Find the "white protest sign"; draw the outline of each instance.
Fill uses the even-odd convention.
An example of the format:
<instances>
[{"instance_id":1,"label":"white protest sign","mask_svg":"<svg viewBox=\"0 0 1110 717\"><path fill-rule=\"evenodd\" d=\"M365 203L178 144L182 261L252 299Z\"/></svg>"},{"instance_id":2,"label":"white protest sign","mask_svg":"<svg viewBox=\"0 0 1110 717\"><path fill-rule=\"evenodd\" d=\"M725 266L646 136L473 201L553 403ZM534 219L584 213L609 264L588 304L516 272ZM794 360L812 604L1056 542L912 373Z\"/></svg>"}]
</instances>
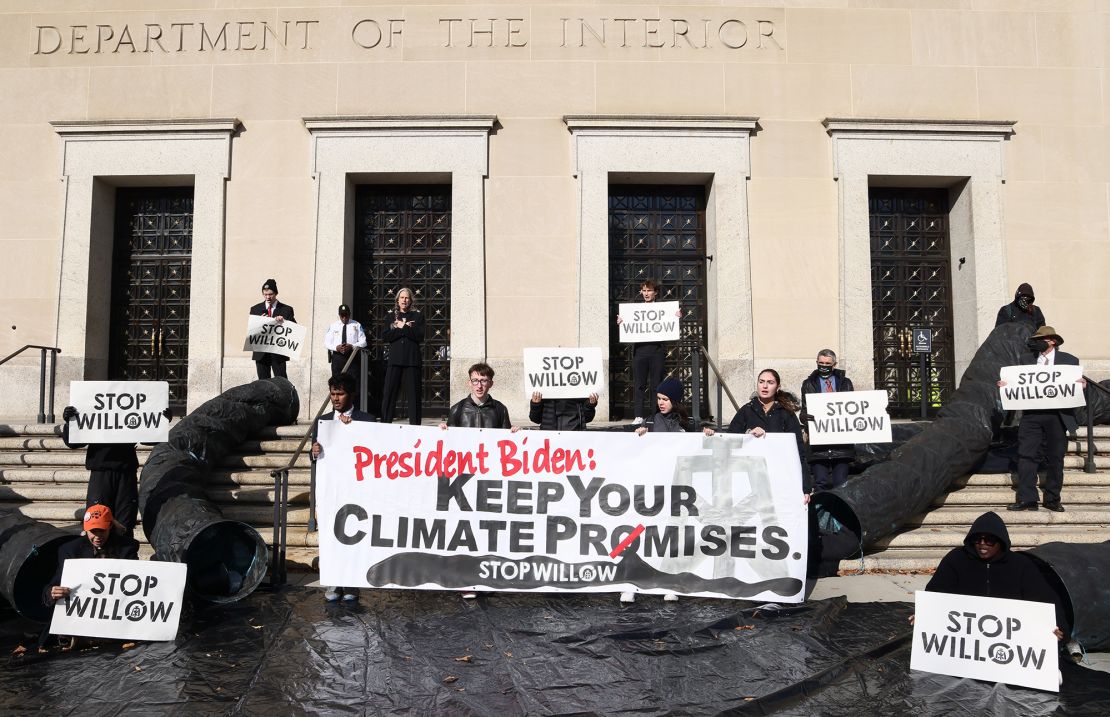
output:
<instances>
[{"instance_id":1,"label":"white protest sign","mask_svg":"<svg viewBox=\"0 0 1110 717\"><path fill-rule=\"evenodd\" d=\"M286 320L279 323L274 317L250 315L248 321L247 332L243 349L247 351L273 353L291 358L296 357L306 337L306 327Z\"/></svg>"},{"instance_id":2,"label":"white protest sign","mask_svg":"<svg viewBox=\"0 0 1110 717\"><path fill-rule=\"evenodd\" d=\"M69 597L55 603L50 629L52 634L153 641L173 640L177 633L188 566L182 563L111 559L67 559L63 566L61 585L71 589Z\"/></svg>"},{"instance_id":3,"label":"white protest sign","mask_svg":"<svg viewBox=\"0 0 1110 717\"><path fill-rule=\"evenodd\" d=\"M593 393L601 394L604 386L604 375L601 348L527 348L523 349L524 373L524 388L526 399L530 400L533 392L538 391L546 398L584 398Z\"/></svg>"},{"instance_id":4,"label":"white protest sign","mask_svg":"<svg viewBox=\"0 0 1110 717\"><path fill-rule=\"evenodd\" d=\"M806 410L815 419L808 423L809 445L827 445L865 443L883 443L892 441L890 419L887 413L888 395L883 390L805 394Z\"/></svg>"},{"instance_id":5,"label":"white protest sign","mask_svg":"<svg viewBox=\"0 0 1110 717\"><path fill-rule=\"evenodd\" d=\"M70 385L70 404L77 409L78 415L69 422L69 438L72 443L111 443L162 442L167 440L170 421L163 413L169 404L169 383L162 381L73 381Z\"/></svg>"},{"instance_id":6,"label":"white protest sign","mask_svg":"<svg viewBox=\"0 0 1110 717\"><path fill-rule=\"evenodd\" d=\"M679 340L680 334L679 301L656 302L620 303L618 309L621 322L618 327L621 343L672 341Z\"/></svg>"},{"instance_id":7,"label":"white protest sign","mask_svg":"<svg viewBox=\"0 0 1110 717\"><path fill-rule=\"evenodd\" d=\"M320 424L318 439L325 449L317 467L321 584L386 588L594 592L639 591L784 602L803 601L808 537L806 511L801 492L801 467L794 436L773 433L761 438L694 433L641 436L627 433L484 430L327 421Z\"/></svg>"},{"instance_id":8,"label":"white protest sign","mask_svg":"<svg viewBox=\"0 0 1110 717\"><path fill-rule=\"evenodd\" d=\"M1012 410L1067 408L1086 405L1082 385L1076 383L1083 375L1082 366L1070 365L1056 365L1040 366L1029 365L1001 367L1000 377L1007 385L1000 387L1003 410Z\"/></svg>"},{"instance_id":9,"label":"white protest sign","mask_svg":"<svg viewBox=\"0 0 1110 717\"><path fill-rule=\"evenodd\" d=\"M1054 606L1046 603L918 591L916 597L911 669L1036 688L1055 692L1059 690L1057 641L1053 633L1056 624Z\"/></svg>"}]
</instances>

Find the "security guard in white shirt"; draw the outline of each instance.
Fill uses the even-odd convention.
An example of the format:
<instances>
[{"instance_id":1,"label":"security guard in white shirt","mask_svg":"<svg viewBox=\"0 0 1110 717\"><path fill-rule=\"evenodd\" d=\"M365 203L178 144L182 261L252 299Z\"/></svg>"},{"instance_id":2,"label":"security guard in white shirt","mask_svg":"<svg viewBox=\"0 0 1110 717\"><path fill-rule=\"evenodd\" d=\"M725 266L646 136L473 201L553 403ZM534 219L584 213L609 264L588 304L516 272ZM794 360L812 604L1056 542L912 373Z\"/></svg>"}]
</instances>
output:
<instances>
[{"instance_id":1,"label":"security guard in white shirt","mask_svg":"<svg viewBox=\"0 0 1110 717\"><path fill-rule=\"evenodd\" d=\"M339 320L330 325L325 337L325 346L329 353L333 377L341 372L355 347L364 350L367 345L366 336L360 323L350 318L350 307L343 303L338 309ZM359 361L356 359L346 371L357 378L359 374Z\"/></svg>"}]
</instances>

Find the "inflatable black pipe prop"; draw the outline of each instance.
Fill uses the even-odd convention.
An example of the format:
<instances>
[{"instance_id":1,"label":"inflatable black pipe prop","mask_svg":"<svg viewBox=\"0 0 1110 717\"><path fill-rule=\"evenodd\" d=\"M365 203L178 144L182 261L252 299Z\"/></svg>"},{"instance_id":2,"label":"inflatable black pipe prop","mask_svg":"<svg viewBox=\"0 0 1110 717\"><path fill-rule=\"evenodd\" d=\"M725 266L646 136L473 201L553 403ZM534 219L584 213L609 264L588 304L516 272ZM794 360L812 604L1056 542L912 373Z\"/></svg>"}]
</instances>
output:
<instances>
[{"instance_id":1,"label":"inflatable black pipe prop","mask_svg":"<svg viewBox=\"0 0 1110 717\"><path fill-rule=\"evenodd\" d=\"M997 384L1000 367L1019 364L1032 329L1023 323L1008 323L994 329L979 349L965 372L958 388L928 427L891 453L890 460L874 465L837 488L815 494L813 501L819 513L829 513L842 527L838 533L852 535L850 540L826 540L822 559L844 559L857 554L860 546L866 547L896 530L910 518L926 510L949 486L953 480L966 474L982 459L990 445L993 427L1002 421Z\"/></svg>"},{"instance_id":2,"label":"inflatable black pipe prop","mask_svg":"<svg viewBox=\"0 0 1110 717\"><path fill-rule=\"evenodd\" d=\"M235 602L249 595L264 579L268 564L268 550L262 537L249 525L224 518L218 508L206 499L205 489L212 467L237 446L266 425L291 425L300 410L296 389L285 379L275 377L230 389L200 406L171 429L167 443L157 445L151 452L141 475L139 505L146 534L159 560L188 564L188 589L196 596L215 603Z\"/></svg>"},{"instance_id":3,"label":"inflatable black pipe prop","mask_svg":"<svg viewBox=\"0 0 1110 717\"><path fill-rule=\"evenodd\" d=\"M1110 423L1110 393L1091 387L1086 391L1094 425L1102 425ZM1081 426L1087 425L1087 406L1083 406L1076 409L1077 423ZM1110 391L1110 380L1098 381L1098 385Z\"/></svg>"},{"instance_id":4,"label":"inflatable black pipe prop","mask_svg":"<svg viewBox=\"0 0 1110 717\"><path fill-rule=\"evenodd\" d=\"M1105 577L1110 574L1110 541L1093 544L1078 544L1058 542L1049 543L1024 551L1049 569L1047 576L1063 600L1072 628L1072 637L1088 650L1104 650L1110 648L1110 584Z\"/></svg>"},{"instance_id":5,"label":"inflatable black pipe prop","mask_svg":"<svg viewBox=\"0 0 1110 717\"><path fill-rule=\"evenodd\" d=\"M57 553L62 544L72 540L75 536L49 524L40 522L12 510L0 514L0 592L18 613L26 618L42 622L49 619L52 609L43 604L42 591L53 576L57 566Z\"/></svg>"}]
</instances>

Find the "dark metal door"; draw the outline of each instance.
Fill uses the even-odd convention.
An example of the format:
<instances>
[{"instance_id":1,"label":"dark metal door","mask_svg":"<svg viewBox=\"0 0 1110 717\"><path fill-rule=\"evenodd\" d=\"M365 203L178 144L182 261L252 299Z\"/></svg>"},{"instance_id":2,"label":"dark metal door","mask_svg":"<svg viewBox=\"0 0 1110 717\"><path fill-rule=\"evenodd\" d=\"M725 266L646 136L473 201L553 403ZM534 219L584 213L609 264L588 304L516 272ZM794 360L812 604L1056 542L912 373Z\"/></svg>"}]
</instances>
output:
<instances>
[{"instance_id":1,"label":"dark metal door","mask_svg":"<svg viewBox=\"0 0 1110 717\"><path fill-rule=\"evenodd\" d=\"M371 365L371 400L380 402L385 356L381 333L391 320L397 291L404 286L414 292L414 305L425 317L423 392L423 413L427 416L445 415L450 405L450 290L451 268L451 189L450 185L404 186L362 185L356 191L356 230L354 254L355 283L353 305L355 316L366 327ZM402 390L396 416L407 417L408 407Z\"/></svg>"},{"instance_id":2,"label":"dark metal door","mask_svg":"<svg viewBox=\"0 0 1110 717\"><path fill-rule=\"evenodd\" d=\"M116 215L113 257L109 363L109 377L113 380L156 380L169 382L170 407L179 414L184 412L187 399L189 308L193 209L193 188L167 188L119 189L116 196Z\"/></svg>"},{"instance_id":3,"label":"dark metal door","mask_svg":"<svg viewBox=\"0 0 1110 717\"><path fill-rule=\"evenodd\" d=\"M933 415L948 399L954 389L955 376L953 343L952 290L948 216L949 208L947 190L907 190L873 189L869 192L875 377L875 388L886 388L889 398L889 413L895 417L916 417L920 415L922 383L918 354L913 352L912 333L913 328L931 328L933 332L933 353L927 356L926 371L929 386L926 401L928 414Z\"/></svg>"},{"instance_id":4,"label":"dark metal door","mask_svg":"<svg viewBox=\"0 0 1110 717\"><path fill-rule=\"evenodd\" d=\"M691 396L691 353L698 344L705 345L707 304L706 282L705 191L703 187L685 187L638 185L614 185L609 188L610 412L612 420L633 419L632 343L620 343L615 319L619 303L640 301L640 284L649 278L662 285L657 301L680 301L682 312L680 341L668 346L664 373L678 377L684 385L684 403L689 408ZM701 375L702 406L708 407L708 372L703 361Z\"/></svg>"}]
</instances>

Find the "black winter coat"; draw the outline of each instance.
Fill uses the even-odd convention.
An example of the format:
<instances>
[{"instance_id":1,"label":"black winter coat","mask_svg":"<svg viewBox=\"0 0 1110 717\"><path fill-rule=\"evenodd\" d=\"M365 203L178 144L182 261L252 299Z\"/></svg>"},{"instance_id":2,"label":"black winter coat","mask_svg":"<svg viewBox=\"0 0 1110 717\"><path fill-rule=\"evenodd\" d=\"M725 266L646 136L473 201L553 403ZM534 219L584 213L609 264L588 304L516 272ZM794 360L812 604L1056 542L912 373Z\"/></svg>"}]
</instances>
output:
<instances>
[{"instance_id":1,"label":"black winter coat","mask_svg":"<svg viewBox=\"0 0 1110 717\"><path fill-rule=\"evenodd\" d=\"M421 313L416 310L406 312L394 312L394 317L382 332L382 339L388 346L388 366L422 366L422 349L421 345L424 339L425 325L424 319ZM401 328L392 327L392 322L397 320L412 321L414 325Z\"/></svg>"},{"instance_id":2,"label":"black winter coat","mask_svg":"<svg viewBox=\"0 0 1110 717\"><path fill-rule=\"evenodd\" d=\"M855 446L850 444L809 446L809 458L811 462L820 460L849 461L853 460L855 456ZM809 421L806 405L806 394L822 392L821 383L823 379L815 369L806 379L801 386L803 420ZM837 393L854 391L854 387L850 378L846 377L844 370L834 369L833 374Z\"/></svg>"},{"instance_id":3,"label":"black winter coat","mask_svg":"<svg viewBox=\"0 0 1110 717\"><path fill-rule=\"evenodd\" d=\"M455 427L510 429L512 427L507 409L505 405L488 395L486 401L482 404L476 404L469 395L451 407L447 422L448 426Z\"/></svg>"},{"instance_id":4,"label":"black winter coat","mask_svg":"<svg viewBox=\"0 0 1110 717\"><path fill-rule=\"evenodd\" d=\"M686 432L685 422L673 410L669 413L665 414L657 412L654 416L648 423L650 432Z\"/></svg>"},{"instance_id":5,"label":"black winter coat","mask_svg":"<svg viewBox=\"0 0 1110 717\"><path fill-rule=\"evenodd\" d=\"M57 558L57 569L50 583L45 586L42 592L43 604L51 607L55 602L50 596L51 587L61 585L62 575L65 560L72 558L78 559L101 558L123 559L138 560L139 542L132 537L112 533L104 547L100 550L95 550L86 536L79 536L65 543L59 548Z\"/></svg>"},{"instance_id":6,"label":"black winter coat","mask_svg":"<svg viewBox=\"0 0 1110 717\"><path fill-rule=\"evenodd\" d=\"M135 471L138 467L135 443L96 443L92 444L74 443L70 441L69 430L70 422L65 422L63 429L62 438L66 446L72 448L87 448L85 464L86 469L92 471L103 471L118 472Z\"/></svg>"},{"instance_id":7,"label":"black winter coat","mask_svg":"<svg viewBox=\"0 0 1110 717\"><path fill-rule=\"evenodd\" d=\"M730 424L727 433L744 433L758 426L768 433L793 433L796 439L802 470L803 491L807 493L812 490L812 479L805 456L805 448L801 426L795 414L777 402L773 403L770 411L765 413L757 397L740 408Z\"/></svg>"},{"instance_id":8,"label":"black winter coat","mask_svg":"<svg viewBox=\"0 0 1110 717\"><path fill-rule=\"evenodd\" d=\"M530 402L529 409L529 421L540 425L542 430L577 431L586 430L586 425L594 419L596 412L596 406L592 404L586 399L543 399L538 403Z\"/></svg>"},{"instance_id":9,"label":"black winter coat","mask_svg":"<svg viewBox=\"0 0 1110 717\"><path fill-rule=\"evenodd\" d=\"M1046 324L1045 318L1041 310L1038 306L1034 305L1030 306L1030 311L1023 310L1017 303L1017 296L1015 293L1015 300L1001 307L998 312L995 326L997 327L1005 323L1016 322L1023 322L1029 324L1034 330Z\"/></svg>"},{"instance_id":10,"label":"black winter coat","mask_svg":"<svg viewBox=\"0 0 1110 717\"><path fill-rule=\"evenodd\" d=\"M964 546L951 550L942 560L924 590L964 595L1015 599L1049 603L1056 606L1057 625L1067 635L1070 630L1064 611L1056 594L1045 579L1033 559L1023 553L1011 551L1011 544L1005 524L999 515L988 511L975 520L964 540ZM1002 543L1002 551L989 561L982 560L975 552L973 538L981 533L997 537Z\"/></svg>"}]
</instances>

